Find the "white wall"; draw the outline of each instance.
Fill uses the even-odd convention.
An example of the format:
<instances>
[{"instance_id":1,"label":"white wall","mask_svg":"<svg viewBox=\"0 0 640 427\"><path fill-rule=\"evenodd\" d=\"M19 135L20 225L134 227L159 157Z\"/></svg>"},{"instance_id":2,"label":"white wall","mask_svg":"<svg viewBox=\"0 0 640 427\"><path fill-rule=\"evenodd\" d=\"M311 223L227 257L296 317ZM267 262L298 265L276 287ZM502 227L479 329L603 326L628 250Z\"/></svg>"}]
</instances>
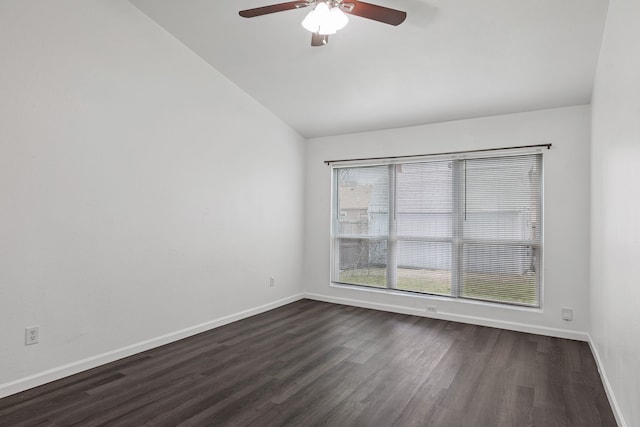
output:
<instances>
[{"instance_id":1,"label":"white wall","mask_svg":"<svg viewBox=\"0 0 640 427\"><path fill-rule=\"evenodd\" d=\"M589 168L590 106L573 107L459 121L389 130L312 139L307 148L306 218L305 233L305 290L315 298L409 313L425 314L426 305L437 305L440 317L444 318L586 340L589 323ZM432 153L535 144L552 142L553 148L544 151L545 184L544 251L544 294L542 310L527 309L430 297L397 295L330 286L330 169L323 160ZM574 322L561 321L561 307L574 308Z\"/></svg>"},{"instance_id":2,"label":"white wall","mask_svg":"<svg viewBox=\"0 0 640 427\"><path fill-rule=\"evenodd\" d=\"M304 139L169 35L125 0L0 1L0 268L0 396L60 375L124 354L117 350L149 340L231 315L258 307L267 307L301 293ZM40 344L24 346L24 327L40 324ZM276 287L269 287L269 276L276 277ZM107 354L83 364L77 361Z\"/></svg>"},{"instance_id":3,"label":"white wall","mask_svg":"<svg viewBox=\"0 0 640 427\"><path fill-rule=\"evenodd\" d=\"M591 228L592 242L591 265L591 337L615 406L628 426L640 426L640 161L640 2L636 0L611 0L596 78L592 103L592 221Z\"/></svg>"}]
</instances>

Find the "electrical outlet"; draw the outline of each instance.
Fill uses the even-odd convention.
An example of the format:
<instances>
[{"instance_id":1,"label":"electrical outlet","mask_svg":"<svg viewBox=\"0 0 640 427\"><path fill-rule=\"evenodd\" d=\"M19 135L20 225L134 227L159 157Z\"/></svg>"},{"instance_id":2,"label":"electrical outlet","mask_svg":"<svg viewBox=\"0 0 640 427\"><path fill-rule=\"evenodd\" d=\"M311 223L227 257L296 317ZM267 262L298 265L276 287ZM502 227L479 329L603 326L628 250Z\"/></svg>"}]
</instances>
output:
<instances>
[{"instance_id":1,"label":"electrical outlet","mask_svg":"<svg viewBox=\"0 0 640 427\"><path fill-rule=\"evenodd\" d=\"M25 328L25 345L30 345L37 344L39 341L39 326L34 326L30 327Z\"/></svg>"},{"instance_id":2,"label":"electrical outlet","mask_svg":"<svg viewBox=\"0 0 640 427\"><path fill-rule=\"evenodd\" d=\"M270 287L274 287L275 285L275 279L272 275L272 277L270 277L269 284Z\"/></svg>"},{"instance_id":3,"label":"electrical outlet","mask_svg":"<svg viewBox=\"0 0 640 427\"><path fill-rule=\"evenodd\" d=\"M435 306L427 306L426 309L427 313L433 314L437 313L437 307Z\"/></svg>"},{"instance_id":4,"label":"electrical outlet","mask_svg":"<svg viewBox=\"0 0 640 427\"><path fill-rule=\"evenodd\" d=\"M573 310L570 308L562 308L562 312L561 310L562 315L562 319L565 321L572 321L573 319Z\"/></svg>"}]
</instances>

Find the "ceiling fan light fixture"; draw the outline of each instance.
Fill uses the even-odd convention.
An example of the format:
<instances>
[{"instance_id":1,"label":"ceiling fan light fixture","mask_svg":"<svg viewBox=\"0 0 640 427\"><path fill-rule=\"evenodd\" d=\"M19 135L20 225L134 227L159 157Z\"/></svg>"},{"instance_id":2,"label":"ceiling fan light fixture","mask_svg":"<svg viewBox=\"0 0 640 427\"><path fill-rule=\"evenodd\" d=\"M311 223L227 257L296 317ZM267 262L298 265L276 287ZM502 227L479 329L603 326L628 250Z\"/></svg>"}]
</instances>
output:
<instances>
[{"instance_id":1,"label":"ceiling fan light fixture","mask_svg":"<svg viewBox=\"0 0 640 427\"><path fill-rule=\"evenodd\" d=\"M320 2L310 11L302 22L302 26L309 31L314 33L318 32L320 28L322 23L327 19L329 13L329 9L327 4L323 2Z\"/></svg>"},{"instance_id":2,"label":"ceiling fan light fixture","mask_svg":"<svg viewBox=\"0 0 640 427\"><path fill-rule=\"evenodd\" d=\"M345 27L348 23L348 19L345 13L344 13L339 6L335 6L330 9L330 14L329 12L331 22L336 31L341 29Z\"/></svg>"},{"instance_id":3,"label":"ceiling fan light fixture","mask_svg":"<svg viewBox=\"0 0 640 427\"><path fill-rule=\"evenodd\" d=\"M348 21L348 19L342 10L337 5L330 8L326 2L321 1L317 3L316 7L308 14L302 22L302 26L310 32L325 35L334 34L338 30L344 28Z\"/></svg>"}]
</instances>

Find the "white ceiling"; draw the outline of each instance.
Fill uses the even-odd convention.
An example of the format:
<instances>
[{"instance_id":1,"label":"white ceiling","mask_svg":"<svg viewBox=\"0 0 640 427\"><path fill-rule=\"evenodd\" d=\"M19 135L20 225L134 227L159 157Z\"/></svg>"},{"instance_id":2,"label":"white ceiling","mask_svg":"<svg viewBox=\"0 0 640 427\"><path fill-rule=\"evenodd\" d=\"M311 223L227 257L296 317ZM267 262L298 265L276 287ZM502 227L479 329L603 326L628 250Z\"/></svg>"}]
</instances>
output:
<instances>
[{"instance_id":1,"label":"white ceiling","mask_svg":"<svg viewBox=\"0 0 640 427\"><path fill-rule=\"evenodd\" d=\"M605 0L367 0L371 3L406 11L408 15L404 23L396 27L352 15L346 28L331 37L327 47L310 47L310 34L299 25L309 9L292 10L248 19L239 16L237 11L286 1L282 0L130 0L133 4L245 91L306 137L323 136L589 103L608 4Z\"/></svg>"}]
</instances>

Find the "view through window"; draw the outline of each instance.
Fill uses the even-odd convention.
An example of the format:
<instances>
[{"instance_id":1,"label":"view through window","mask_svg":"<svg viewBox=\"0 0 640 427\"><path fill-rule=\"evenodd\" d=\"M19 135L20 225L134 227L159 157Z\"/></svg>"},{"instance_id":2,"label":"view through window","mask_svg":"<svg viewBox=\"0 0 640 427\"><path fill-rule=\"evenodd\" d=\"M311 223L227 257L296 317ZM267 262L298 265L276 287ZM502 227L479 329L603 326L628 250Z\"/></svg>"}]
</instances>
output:
<instances>
[{"instance_id":1,"label":"view through window","mask_svg":"<svg viewBox=\"0 0 640 427\"><path fill-rule=\"evenodd\" d=\"M471 158L470 156L381 165L334 167L333 264L333 282L413 292L538 307L540 303L540 280L542 181L542 155L537 153L504 156Z\"/></svg>"}]
</instances>

